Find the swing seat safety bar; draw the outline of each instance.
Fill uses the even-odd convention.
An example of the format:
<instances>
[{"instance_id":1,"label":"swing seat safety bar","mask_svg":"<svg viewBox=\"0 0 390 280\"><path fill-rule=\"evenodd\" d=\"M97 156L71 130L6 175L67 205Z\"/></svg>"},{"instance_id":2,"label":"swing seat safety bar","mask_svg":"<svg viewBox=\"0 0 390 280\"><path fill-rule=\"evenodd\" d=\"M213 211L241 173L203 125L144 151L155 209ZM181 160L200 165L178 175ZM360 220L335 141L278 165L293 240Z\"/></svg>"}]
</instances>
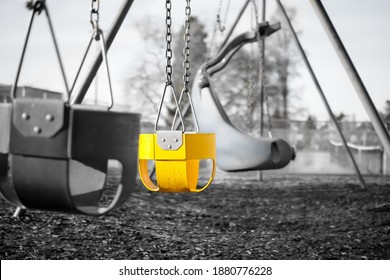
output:
<instances>
[{"instance_id":1,"label":"swing seat safety bar","mask_svg":"<svg viewBox=\"0 0 390 280\"><path fill-rule=\"evenodd\" d=\"M193 133L184 133L181 131L161 131L154 134L140 134L139 143L139 171L141 179L146 188L152 191L171 192L200 192L206 189L211 183L215 175L216 163L215 134ZM212 160L212 168L211 175L207 182L204 186L198 187L199 168L200 160ZM154 160L156 167L156 175L157 185L154 184L148 174L148 161Z\"/></svg>"},{"instance_id":2,"label":"swing seat safety bar","mask_svg":"<svg viewBox=\"0 0 390 280\"><path fill-rule=\"evenodd\" d=\"M128 198L135 183L137 168L138 137L140 125L140 115L136 114L108 111L100 111L75 105L71 106L65 105L62 100L56 100L24 98L14 100L10 136L11 140L9 149L10 153L12 184L1 184L1 192L11 203L21 207L93 215L102 215L124 203ZM102 193L105 185L108 160L118 160L122 165L122 177L114 198L108 206L101 206Z\"/></svg>"}]
</instances>

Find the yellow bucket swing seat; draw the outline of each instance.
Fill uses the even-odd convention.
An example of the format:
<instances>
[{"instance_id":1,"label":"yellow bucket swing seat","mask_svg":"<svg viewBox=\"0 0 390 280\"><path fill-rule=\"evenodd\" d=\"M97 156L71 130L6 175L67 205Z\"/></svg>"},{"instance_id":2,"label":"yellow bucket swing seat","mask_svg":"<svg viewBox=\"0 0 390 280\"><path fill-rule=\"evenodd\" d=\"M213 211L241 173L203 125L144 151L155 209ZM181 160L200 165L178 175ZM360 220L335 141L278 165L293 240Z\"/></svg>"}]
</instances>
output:
<instances>
[{"instance_id":1,"label":"yellow bucket swing seat","mask_svg":"<svg viewBox=\"0 0 390 280\"><path fill-rule=\"evenodd\" d=\"M186 14L184 41L185 45L183 50L184 58L183 66L184 70L183 80L184 86L182 90L178 102L171 79L172 70L171 60L172 56L171 44L172 34L170 33L171 25L171 0L166 0L166 23L167 31L165 36L167 45L166 50L166 82L160 103L155 124L155 133L151 134L140 134L139 141L139 171L140 177L145 187L150 191L173 192L200 192L206 189L211 183L215 175L216 163L216 139L214 133L199 133L199 128L195 111L192 104L191 96L188 89L189 81L189 73L190 63L188 59L190 54L189 41L190 43L190 17L191 9L189 0L186 1L185 16ZM174 100L176 107L175 115L172 123L171 130L159 130L158 125L161 111L167 91L170 91ZM191 106L195 131L186 131L180 107L182 99L186 94ZM211 160L212 164L211 174L207 182L204 186L198 186L200 165L201 160ZM155 161L156 178L157 184L153 183L148 171L148 161ZM174 130L176 123L177 114L179 117L182 130Z\"/></svg>"},{"instance_id":2,"label":"yellow bucket swing seat","mask_svg":"<svg viewBox=\"0 0 390 280\"><path fill-rule=\"evenodd\" d=\"M166 90L172 86L166 84L155 126L155 133L151 134L140 134L139 141L139 171L140 177L145 187L150 191L173 192L200 192L206 189L211 183L215 175L216 163L216 145L215 134L211 133L199 133L198 125L195 131L186 131L181 112L177 110L183 130L158 130L158 122L162 104ZM212 160L212 168L211 175L204 186L198 186L199 170L201 160ZM156 177L157 185L153 183L149 175L148 164L151 160L155 162ZM195 113L193 110L194 123L197 124ZM175 97L176 105L179 106Z\"/></svg>"}]
</instances>

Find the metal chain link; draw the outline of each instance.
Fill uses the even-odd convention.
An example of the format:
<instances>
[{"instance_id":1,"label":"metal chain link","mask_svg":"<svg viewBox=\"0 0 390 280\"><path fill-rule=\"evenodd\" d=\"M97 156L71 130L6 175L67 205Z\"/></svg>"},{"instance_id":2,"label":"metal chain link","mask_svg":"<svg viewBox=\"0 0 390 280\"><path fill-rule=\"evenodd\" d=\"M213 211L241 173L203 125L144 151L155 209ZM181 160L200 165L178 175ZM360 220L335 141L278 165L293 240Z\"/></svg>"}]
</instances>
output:
<instances>
[{"instance_id":1,"label":"metal chain link","mask_svg":"<svg viewBox=\"0 0 390 280\"><path fill-rule=\"evenodd\" d=\"M258 22L259 23L258 9L257 7L256 0L252 0L251 3L252 1L252 12L255 16L256 24L256 26Z\"/></svg>"},{"instance_id":2,"label":"metal chain link","mask_svg":"<svg viewBox=\"0 0 390 280\"><path fill-rule=\"evenodd\" d=\"M228 12L230 4L230 0L228 0L225 11L224 17L224 21L222 24L221 16L220 16L223 3L223 0L221 0L219 3L218 11L217 16L217 20L216 22L221 33L223 33L224 32L226 28L226 24Z\"/></svg>"},{"instance_id":3,"label":"metal chain link","mask_svg":"<svg viewBox=\"0 0 390 280\"><path fill-rule=\"evenodd\" d=\"M91 1L90 14L90 21L92 25L92 27L95 33L98 33L99 27L99 4L100 4L99 0L93 0Z\"/></svg>"},{"instance_id":4,"label":"metal chain link","mask_svg":"<svg viewBox=\"0 0 390 280\"><path fill-rule=\"evenodd\" d=\"M248 121L249 131L252 132L253 130L253 114L255 102L254 99L254 81L253 83L254 75L253 76L254 68L254 51L252 43L250 46L250 54L248 64L248 81L249 85L248 92L247 104L248 110ZM256 26L257 24L257 15L256 18L256 22L254 22L254 14L257 14L257 10L255 5L253 1L252 2L250 14L250 18L251 26Z\"/></svg>"},{"instance_id":5,"label":"metal chain link","mask_svg":"<svg viewBox=\"0 0 390 280\"><path fill-rule=\"evenodd\" d=\"M269 97L268 93L267 88L265 73L265 51L262 47L261 40L265 40L264 38L258 40L259 54L260 60L258 72L259 72L259 83L258 88L259 86L260 94L264 95L265 106L266 108L268 132L269 138L272 138L272 133L271 116L269 108ZM254 11L256 23L259 23L258 9L256 4L256 0L252 0L252 4Z\"/></svg>"},{"instance_id":6,"label":"metal chain link","mask_svg":"<svg viewBox=\"0 0 390 280\"><path fill-rule=\"evenodd\" d=\"M190 0L186 0L185 16L186 16L184 25L185 29L184 38L184 44L183 53L184 57L183 66L184 70L183 79L183 88L180 94L178 104L179 104L176 112L174 118L172 130L175 123L178 110L180 113L180 105L184 94L187 94L188 99L192 112L193 120L196 132L199 132L199 126L195 110L193 105L191 96L189 91L190 63L189 59L190 53L190 43L191 39L190 34L190 28L191 26L190 21L191 11Z\"/></svg>"},{"instance_id":7,"label":"metal chain link","mask_svg":"<svg viewBox=\"0 0 390 280\"><path fill-rule=\"evenodd\" d=\"M183 65L184 71L183 78L184 88L185 92L188 92L189 81L190 71L189 73L190 65L189 57L190 55L190 49L189 44L191 39L190 36L190 26L191 28L190 21L191 9L190 4L190 0L186 0L185 16L186 16L185 22L184 25L185 29L184 40L184 45L185 43L183 50L184 58Z\"/></svg>"},{"instance_id":8,"label":"metal chain link","mask_svg":"<svg viewBox=\"0 0 390 280\"><path fill-rule=\"evenodd\" d=\"M172 63L172 56L173 52L171 46L172 38L171 27L172 23L171 12L171 8L172 8L170 0L166 0L166 55L165 53L166 59L166 83L170 85L172 85L172 70L173 72Z\"/></svg>"},{"instance_id":9,"label":"metal chain link","mask_svg":"<svg viewBox=\"0 0 390 280\"><path fill-rule=\"evenodd\" d=\"M217 14L217 18L215 23L214 26L211 38L207 52L206 57L206 61L210 60L211 54L214 48L214 45L217 31L218 27L219 17L222 4L223 0L220 0L218 9Z\"/></svg>"},{"instance_id":10,"label":"metal chain link","mask_svg":"<svg viewBox=\"0 0 390 280\"><path fill-rule=\"evenodd\" d=\"M265 50L262 49L262 46L260 41L258 42L260 58L259 71L259 77L260 75L259 84L259 88L261 92L264 96L265 105L266 109L267 121L267 125L269 138L272 138L272 133L271 116L269 108L269 95L268 95L266 79L265 72L265 59L264 54L265 56Z\"/></svg>"},{"instance_id":11,"label":"metal chain link","mask_svg":"<svg viewBox=\"0 0 390 280\"><path fill-rule=\"evenodd\" d=\"M218 29L220 32L220 36L223 37L223 32L225 31L226 27L227 18L229 10L230 4L230 0L228 0L228 2L225 9L224 22L222 25L221 16L221 12L224 0L220 0L217 12L216 20L214 26L208 50L206 56L206 61L208 61L214 48L217 31Z\"/></svg>"},{"instance_id":12,"label":"metal chain link","mask_svg":"<svg viewBox=\"0 0 390 280\"><path fill-rule=\"evenodd\" d=\"M211 54L214 48L215 39L217 30L217 23L215 23L212 34L210 42L208 47L205 61L209 61L211 56Z\"/></svg>"},{"instance_id":13,"label":"metal chain link","mask_svg":"<svg viewBox=\"0 0 390 280\"><path fill-rule=\"evenodd\" d=\"M223 27L221 21L221 17L220 15L223 2L223 0L220 0L217 14L216 19L216 25L220 31L221 32L223 32L225 29L225 27Z\"/></svg>"}]
</instances>

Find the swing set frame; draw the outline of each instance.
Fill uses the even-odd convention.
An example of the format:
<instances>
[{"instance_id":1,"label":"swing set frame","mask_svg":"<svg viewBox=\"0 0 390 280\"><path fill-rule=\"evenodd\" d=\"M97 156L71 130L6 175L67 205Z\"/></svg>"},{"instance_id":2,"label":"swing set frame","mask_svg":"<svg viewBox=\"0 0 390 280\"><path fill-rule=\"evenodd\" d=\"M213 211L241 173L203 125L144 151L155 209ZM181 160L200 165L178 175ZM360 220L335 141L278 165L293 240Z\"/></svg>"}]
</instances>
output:
<instances>
[{"instance_id":1,"label":"swing set frame","mask_svg":"<svg viewBox=\"0 0 390 280\"><path fill-rule=\"evenodd\" d=\"M390 136L365 86L337 32L321 1L322 0L309 0L319 19L331 43L351 81L359 98L365 109L386 153L390 158ZM317 78L312 68L308 58L297 35L285 10L281 0L275 0L283 15L293 36L296 45L302 57L315 85L329 116L336 128L341 138L343 146L347 152L359 181L362 188L365 188L365 182L350 150L344 135L336 120L335 116ZM121 9L107 35L107 49L109 48L130 8L135 0L125 0ZM101 53L96 56L90 69L88 75L79 91L75 100L81 103L102 61L102 55ZM229 30L226 35L225 39L221 45L221 49L227 43L231 36L244 12L251 0L246 0ZM262 20L265 21L265 14L266 0L263 0L263 7ZM185 116L190 107L188 103L183 109L183 116ZM261 120L263 117L263 97L261 97Z\"/></svg>"}]
</instances>

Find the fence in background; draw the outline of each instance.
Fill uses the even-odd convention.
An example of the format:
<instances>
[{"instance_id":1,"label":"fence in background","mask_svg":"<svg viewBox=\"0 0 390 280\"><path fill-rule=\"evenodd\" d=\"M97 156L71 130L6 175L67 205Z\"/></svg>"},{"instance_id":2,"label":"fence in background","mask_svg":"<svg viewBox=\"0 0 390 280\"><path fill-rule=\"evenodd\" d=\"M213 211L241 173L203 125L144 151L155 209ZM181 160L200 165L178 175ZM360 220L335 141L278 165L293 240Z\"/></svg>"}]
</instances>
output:
<instances>
[{"instance_id":1,"label":"fence in background","mask_svg":"<svg viewBox=\"0 0 390 280\"><path fill-rule=\"evenodd\" d=\"M272 127L272 132L274 137L282 137L289 140L291 144L295 145L297 149L297 159L279 172L300 173L320 173L343 174L353 174L354 172L351 162L344 147L341 144L341 139L335 128L330 122L302 121L274 121ZM379 139L371 123L369 122L349 122L345 121L340 123L343 132L348 143L352 144L351 151L360 169L363 174L385 174L390 175L390 159L384 151Z\"/></svg>"}]
</instances>

